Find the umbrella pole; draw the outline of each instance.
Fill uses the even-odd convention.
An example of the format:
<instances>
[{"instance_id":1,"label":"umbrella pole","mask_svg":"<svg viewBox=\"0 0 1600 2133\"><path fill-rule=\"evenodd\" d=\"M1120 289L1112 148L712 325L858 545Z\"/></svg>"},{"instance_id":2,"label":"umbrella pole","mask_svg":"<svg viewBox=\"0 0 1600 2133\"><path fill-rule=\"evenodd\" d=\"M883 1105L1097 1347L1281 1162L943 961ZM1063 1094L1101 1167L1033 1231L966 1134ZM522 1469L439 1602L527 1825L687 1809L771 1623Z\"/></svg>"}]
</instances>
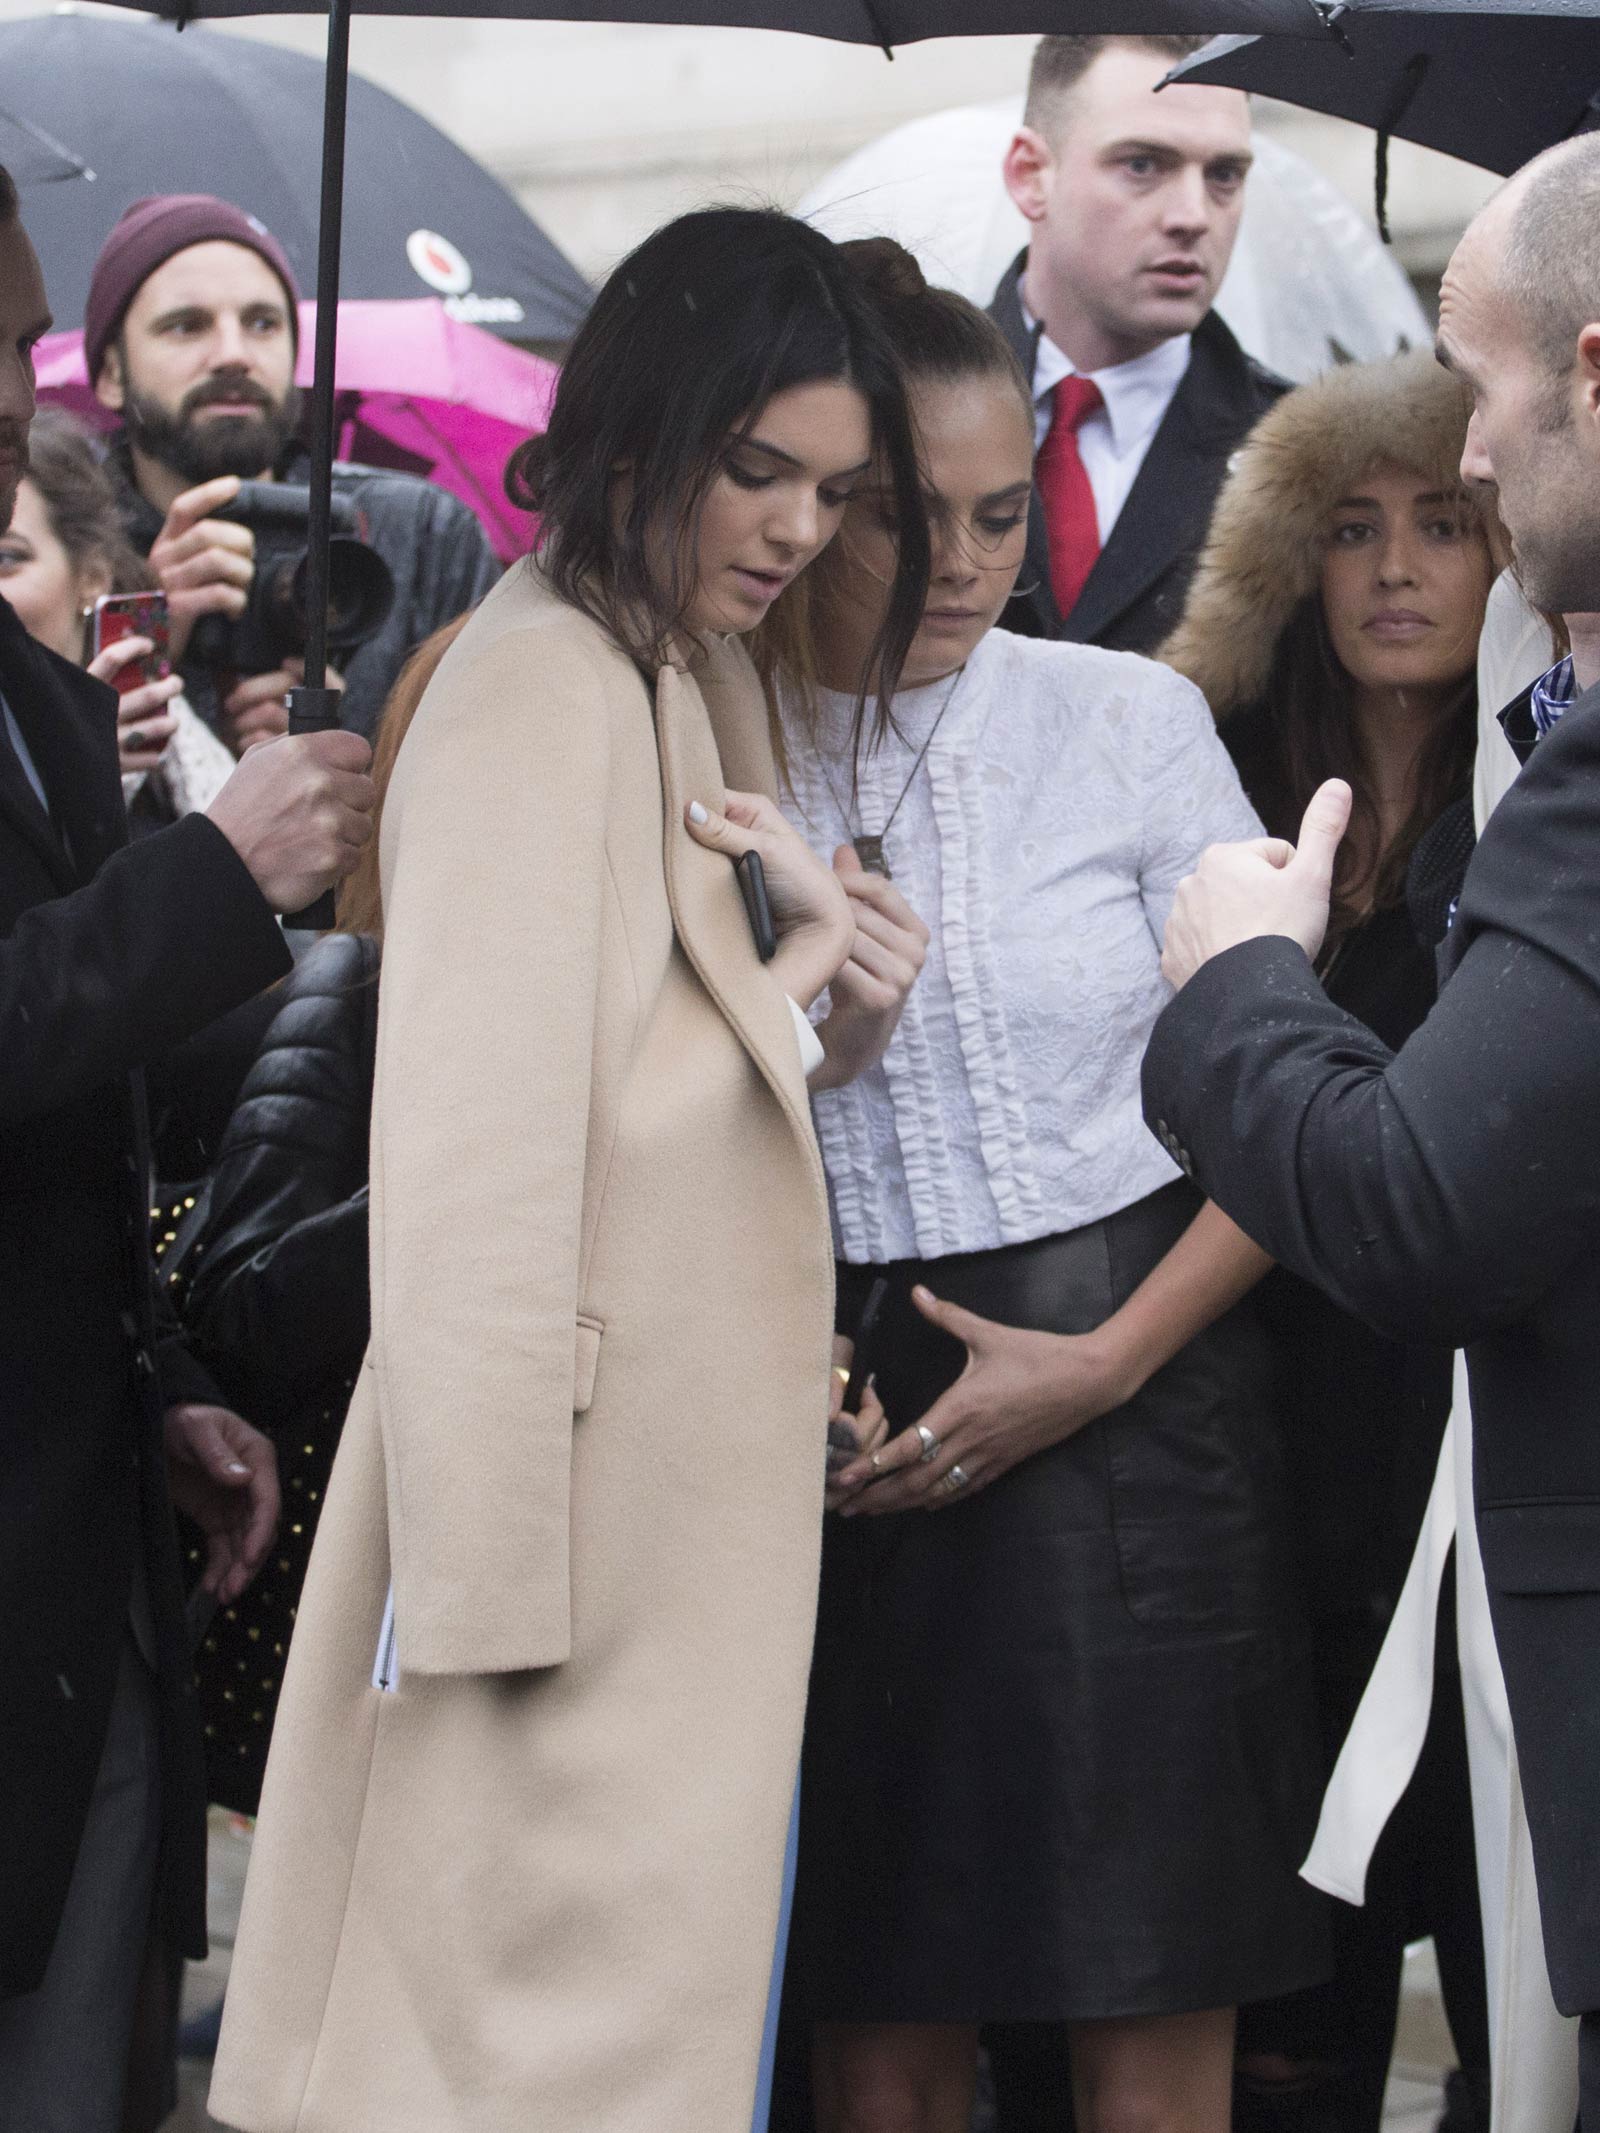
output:
<instances>
[{"instance_id":1,"label":"umbrella pole","mask_svg":"<svg viewBox=\"0 0 1600 2133\"><path fill-rule=\"evenodd\" d=\"M339 724L339 692L326 686L329 555L335 419L335 378L349 52L350 0L329 0L325 82L313 381L310 411L310 472L306 600L308 625L304 685L288 692L290 732L325 731ZM295 917L296 924L325 931L335 922L331 893Z\"/></svg>"}]
</instances>

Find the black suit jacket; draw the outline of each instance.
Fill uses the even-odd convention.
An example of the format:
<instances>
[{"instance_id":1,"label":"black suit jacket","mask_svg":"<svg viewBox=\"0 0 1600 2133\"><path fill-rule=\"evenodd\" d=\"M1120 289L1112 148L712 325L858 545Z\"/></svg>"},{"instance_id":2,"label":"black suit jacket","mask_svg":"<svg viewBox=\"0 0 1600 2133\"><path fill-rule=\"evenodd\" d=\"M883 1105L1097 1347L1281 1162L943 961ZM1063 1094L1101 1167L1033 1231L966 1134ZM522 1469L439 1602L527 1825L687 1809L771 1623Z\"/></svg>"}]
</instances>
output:
<instances>
[{"instance_id":1,"label":"black suit jacket","mask_svg":"<svg viewBox=\"0 0 1600 2133\"><path fill-rule=\"evenodd\" d=\"M1229 459L1262 414L1289 388L1246 354L1215 311L1195 330L1189 366L1146 455L1128 498L1070 616L1063 624L1051 587L1047 530L1037 496L1030 509L1027 554L1019 589L1002 618L1003 626L1016 632L1151 653L1175 627ZM1003 277L990 308L1031 383L1038 335L1024 320L1017 284L1027 253L1023 253Z\"/></svg>"},{"instance_id":2,"label":"black suit jacket","mask_svg":"<svg viewBox=\"0 0 1600 2133\"><path fill-rule=\"evenodd\" d=\"M1208 963L1160 1017L1144 1063L1145 1110L1155 1132L1212 1197L1276 1258L1394 1337L1465 1345L1472 1387L1478 1529L1519 1753L1556 2003L1569 2014L1600 2010L1600 872L1600 687L1584 695L1537 750L1489 822L1468 868L1455 924L1443 951L1440 1002L1398 1054L1329 1002L1302 952L1280 936L1247 943Z\"/></svg>"},{"instance_id":3,"label":"black suit jacket","mask_svg":"<svg viewBox=\"0 0 1600 2133\"><path fill-rule=\"evenodd\" d=\"M203 817L194 816L128 847L116 747L114 692L37 646L0 599L0 683L56 812L53 825L0 731L0 1992L27 1992L40 1982L58 1924L102 1748L137 1560L141 1558L155 1614L162 1693L166 1830L161 1900L169 1939L185 1952L204 1952L204 1804L175 1539L162 1459L160 1414L174 1398L208 1396L208 1382L157 1329L150 1264L142 1096L134 1070L279 976L290 962L272 914L228 841Z\"/></svg>"}]
</instances>

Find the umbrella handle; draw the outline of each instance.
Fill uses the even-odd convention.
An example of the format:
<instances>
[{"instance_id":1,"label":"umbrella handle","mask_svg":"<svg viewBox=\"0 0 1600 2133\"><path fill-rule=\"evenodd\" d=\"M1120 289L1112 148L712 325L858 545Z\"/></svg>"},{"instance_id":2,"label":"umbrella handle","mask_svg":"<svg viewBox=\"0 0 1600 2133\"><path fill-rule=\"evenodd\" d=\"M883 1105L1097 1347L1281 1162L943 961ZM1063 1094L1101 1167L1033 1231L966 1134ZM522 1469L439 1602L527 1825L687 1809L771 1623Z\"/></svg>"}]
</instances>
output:
<instances>
[{"instance_id":1,"label":"umbrella handle","mask_svg":"<svg viewBox=\"0 0 1600 2133\"><path fill-rule=\"evenodd\" d=\"M290 735L335 730L339 724L340 691L327 687L299 686L287 692ZM336 922L334 893L330 890L317 898L301 912L285 915L285 926L323 933L332 930Z\"/></svg>"},{"instance_id":2,"label":"umbrella handle","mask_svg":"<svg viewBox=\"0 0 1600 2133\"><path fill-rule=\"evenodd\" d=\"M309 426L310 454L307 601L309 627L304 676L310 691L320 690L325 678L327 642L328 549L331 532L331 492L335 421L335 373L342 223L350 18L350 0L329 0L325 72L314 367Z\"/></svg>"}]
</instances>

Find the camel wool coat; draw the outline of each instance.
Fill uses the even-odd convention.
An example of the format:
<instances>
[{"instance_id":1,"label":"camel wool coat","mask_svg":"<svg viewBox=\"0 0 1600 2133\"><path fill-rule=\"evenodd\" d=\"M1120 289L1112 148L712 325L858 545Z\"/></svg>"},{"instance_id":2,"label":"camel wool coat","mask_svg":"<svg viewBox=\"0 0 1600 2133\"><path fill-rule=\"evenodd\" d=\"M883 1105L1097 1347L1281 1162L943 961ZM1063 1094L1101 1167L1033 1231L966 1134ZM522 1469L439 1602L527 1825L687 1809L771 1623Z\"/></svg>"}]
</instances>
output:
<instances>
[{"instance_id":1,"label":"camel wool coat","mask_svg":"<svg viewBox=\"0 0 1600 2133\"><path fill-rule=\"evenodd\" d=\"M725 780L771 782L764 702L746 653L721 642L693 673L668 665L651 686L616 644L522 563L485 600L431 683L395 767L381 831L386 922L371 1164L372 1339L328 1491L283 1688L210 2105L215 2117L263 2133L748 2133L811 1647L822 1503L833 1276L825 1197L789 1004L756 953L732 866L687 836L685 803L721 806ZM391 1578L399 1687L373 1685Z\"/></svg>"}]
</instances>

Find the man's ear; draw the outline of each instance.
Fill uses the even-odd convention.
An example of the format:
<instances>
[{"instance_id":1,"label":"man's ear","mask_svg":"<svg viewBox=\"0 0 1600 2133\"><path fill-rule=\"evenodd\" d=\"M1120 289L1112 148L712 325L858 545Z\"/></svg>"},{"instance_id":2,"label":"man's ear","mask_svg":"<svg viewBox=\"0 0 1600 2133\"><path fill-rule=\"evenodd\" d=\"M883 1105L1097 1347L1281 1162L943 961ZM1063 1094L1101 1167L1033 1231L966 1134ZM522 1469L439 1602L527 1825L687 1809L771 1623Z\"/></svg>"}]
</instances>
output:
<instances>
[{"instance_id":1,"label":"man's ear","mask_svg":"<svg viewBox=\"0 0 1600 2133\"><path fill-rule=\"evenodd\" d=\"M1577 338L1576 385L1583 408L1596 428L1600 430L1600 320L1584 325Z\"/></svg>"},{"instance_id":2,"label":"man's ear","mask_svg":"<svg viewBox=\"0 0 1600 2133\"><path fill-rule=\"evenodd\" d=\"M1055 154L1046 138L1032 127L1020 126L1006 151L1002 165L1002 172L1007 191L1018 210L1029 222L1038 223L1045 215L1056 169Z\"/></svg>"},{"instance_id":3,"label":"man's ear","mask_svg":"<svg viewBox=\"0 0 1600 2133\"><path fill-rule=\"evenodd\" d=\"M125 399L124 366L120 342L114 340L105 350L98 375L92 384L96 397L103 406L116 413L123 410Z\"/></svg>"}]
</instances>

